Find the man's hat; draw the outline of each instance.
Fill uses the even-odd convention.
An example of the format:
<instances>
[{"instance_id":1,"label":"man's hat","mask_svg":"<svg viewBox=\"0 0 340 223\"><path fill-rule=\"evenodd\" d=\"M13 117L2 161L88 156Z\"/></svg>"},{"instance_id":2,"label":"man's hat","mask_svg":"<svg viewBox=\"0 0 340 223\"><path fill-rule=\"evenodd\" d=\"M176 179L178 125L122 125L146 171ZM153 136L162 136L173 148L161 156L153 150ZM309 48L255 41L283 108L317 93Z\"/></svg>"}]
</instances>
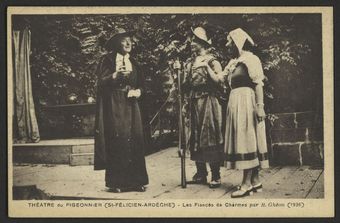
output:
<instances>
[{"instance_id":1,"label":"man's hat","mask_svg":"<svg viewBox=\"0 0 340 223\"><path fill-rule=\"evenodd\" d=\"M192 31L195 37L209 45L213 44L212 43L211 39L208 39L207 34L205 29L201 27L197 27L194 29L192 29Z\"/></svg>"},{"instance_id":2,"label":"man's hat","mask_svg":"<svg viewBox=\"0 0 340 223\"><path fill-rule=\"evenodd\" d=\"M130 37L135 33L133 32L129 32L122 28L117 28L115 33L110 37L108 41L107 40L104 46L107 49L112 50L114 46L114 44L116 44L118 39L124 37Z\"/></svg>"}]
</instances>

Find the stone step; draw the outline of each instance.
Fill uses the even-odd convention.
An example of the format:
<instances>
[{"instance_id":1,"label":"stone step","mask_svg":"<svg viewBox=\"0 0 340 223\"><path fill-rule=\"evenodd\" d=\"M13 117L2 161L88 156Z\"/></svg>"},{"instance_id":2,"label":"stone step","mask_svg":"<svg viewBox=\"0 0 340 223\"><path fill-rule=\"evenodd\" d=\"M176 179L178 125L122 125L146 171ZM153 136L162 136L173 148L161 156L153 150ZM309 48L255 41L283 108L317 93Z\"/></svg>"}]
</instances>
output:
<instances>
[{"instance_id":1,"label":"stone step","mask_svg":"<svg viewBox=\"0 0 340 223\"><path fill-rule=\"evenodd\" d=\"M87 145L76 145L72 146L72 154L87 153L94 153L94 144L89 144Z\"/></svg>"},{"instance_id":2,"label":"stone step","mask_svg":"<svg viewBox=\"0 0 340 223\"><path fill-rule=\"evenodd\" d=\"M24 163L47 164L70 164L72 160L71 159L71 154L86 154L94 152L94 139L69 139L65 140L42 140L37 143L13 144L13 163Z\"/></svg>"},{"instance_id":3,"label":"stone step","mask_svg":"<svg viewBox=\"0 0 340 223\"><path fill-rule=\"evenodd\" d=\"M91 165L95 164L94 163L94 153L79 153L77 154L71 154L70 157L70 165L73 166Z\"/></svg>"},{"instance_id":4,"label":"stone step","mask_svg":"<svg viewBox=\"0 0 340 223\"><path fill-rule=\"evenodd\" d=\"M72 152L72 146L68 145L63 145L65 146L34 146L30 147L14 146L13 149L13 162L16 163L25 163L46 164L69 164L70 160L69 156Z\"/></svg>"},{"instance_id":5,"label":"stone step","mask_svg":"<svg viewBox=\"0 0 340 223\"><path fill-rule=\"evenodd\" d=\"M296 143L274 143L272 146L272 152L271 163L274 165L304 165L319 166L323 166L324 160L324 149L323 142L312 142L308 143L304 142L298 142Z\"/></svg>"}]
</instances>

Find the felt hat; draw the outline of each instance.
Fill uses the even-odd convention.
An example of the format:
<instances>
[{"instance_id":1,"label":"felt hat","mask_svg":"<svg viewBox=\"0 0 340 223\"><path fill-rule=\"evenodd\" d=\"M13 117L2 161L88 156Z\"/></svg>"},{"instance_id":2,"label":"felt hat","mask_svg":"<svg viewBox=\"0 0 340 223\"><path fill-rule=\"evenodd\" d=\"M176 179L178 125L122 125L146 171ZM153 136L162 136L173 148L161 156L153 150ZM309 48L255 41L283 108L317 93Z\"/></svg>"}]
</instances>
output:
<instances>
[{"instance_id":1,"label":"felt hat","mask_svg":"<svg viewBox=\"0 0 340 223\"><path fill-rule=\"evenodd\" d=\"M125 37L129 37L133 36L134 32L130 31L126 31L125 29L121 28L117 28L115 33L107 40L104 46L106 49L111 50L113 49L115 44L117 44L117 42L120 38Z\"/></svg>"}]
</instances>

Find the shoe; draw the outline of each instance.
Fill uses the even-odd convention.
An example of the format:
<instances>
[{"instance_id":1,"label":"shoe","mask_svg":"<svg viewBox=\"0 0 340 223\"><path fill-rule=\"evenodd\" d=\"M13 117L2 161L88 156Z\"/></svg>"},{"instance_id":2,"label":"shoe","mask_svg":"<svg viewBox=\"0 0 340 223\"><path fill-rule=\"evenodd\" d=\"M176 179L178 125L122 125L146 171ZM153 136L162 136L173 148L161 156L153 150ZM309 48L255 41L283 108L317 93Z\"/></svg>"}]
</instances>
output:
<instances>
[{"instance_id":1,"label":"shoe","mask_svg":"<svg viewBox=\"0 0 340 223\"><path fill-rule=\"evenodd\" d=\"M117 193L121 193L122 191L122 189L118 188L109 188L108 192L109 191L110 192Z\"/></svg>"},{"instance_id":2,"label":"shoe","mask_svg":"<svg viewBox=\"0 0 340 223\"><path fill-rule=\"evenodd\" d=\"M218 180L212 180L209 184L209 188L213 188L211 189L216 188L217 188L221 186L221 179L216 179Z\"/></svg>"},{"instance_id":3,"label":"shoe","mask_svg":"<svg viewBox=\"0 0 340 223\"><path fill-rule=\"evenodd\" d=\"M236 188L239 188L231 194L231 198L239 198L247 196L253 195L253 187L251 186L248 188L247 189L242 186Z\"/></svg>"},{"instance_id":4,"label":"shoe","mask_svg":"<svg viewBox=\"0 0 340 223\"><path fill-rule=\"evenodd\" d=\"M189 181L186 183L191 184L206 184L207 182L207 177L205 176L201 176L201 175L197 173L193 176L192 181Z\"/></svg>"},{"instance_id":5,"label":"shoe","mask_svg":"<svg viewBox=\"0 0 340 223\"><path fill-rule=\"evenodd\" d=\"M136 191L139 192L145 192L146 190L144 186L136 186L134 187L117 188L109 188L109 192L117 193L128 192Z\"/></svg>"},{"instance_id":6,"label":"shoe","mask_svg":"<svg viewBox=\"0 0 340 223\"><path fill-rule=\"evenodd\" d=\"M256 185L251 186L253 187L253 192L262 192L263 191L263 187L262 183L259 183Z\"/></svg>"},{"instance_id":7,"label":"shoe","mask_svg":"<svg viewBox=\"0 0 340 223\"><path fill-rule=\"evenodd\" d=\"M145 192L146 190L147 189L143 186L138 186L134 188L134 191L141 192Z\"/></svg>"}]
</instances>

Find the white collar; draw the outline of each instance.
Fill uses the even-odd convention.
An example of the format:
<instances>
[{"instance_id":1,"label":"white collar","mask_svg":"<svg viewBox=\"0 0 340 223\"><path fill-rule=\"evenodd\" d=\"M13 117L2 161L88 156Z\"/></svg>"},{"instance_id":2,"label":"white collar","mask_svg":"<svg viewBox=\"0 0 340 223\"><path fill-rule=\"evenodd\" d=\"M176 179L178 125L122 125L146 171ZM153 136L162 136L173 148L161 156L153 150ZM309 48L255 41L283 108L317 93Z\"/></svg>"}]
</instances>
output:
<instances>
[{"instance_id":1,"label":"white collar","mask_svg":"<svg viewBox=\"0 0 340 223\"><path fill-rule=\"evenodd\" d=\"M118 60L122 60L123 58L128 59L129 59L130 55L129 54L123 55L119 53L117 53L116 58Z\"/></svg>"}]
</instances>

